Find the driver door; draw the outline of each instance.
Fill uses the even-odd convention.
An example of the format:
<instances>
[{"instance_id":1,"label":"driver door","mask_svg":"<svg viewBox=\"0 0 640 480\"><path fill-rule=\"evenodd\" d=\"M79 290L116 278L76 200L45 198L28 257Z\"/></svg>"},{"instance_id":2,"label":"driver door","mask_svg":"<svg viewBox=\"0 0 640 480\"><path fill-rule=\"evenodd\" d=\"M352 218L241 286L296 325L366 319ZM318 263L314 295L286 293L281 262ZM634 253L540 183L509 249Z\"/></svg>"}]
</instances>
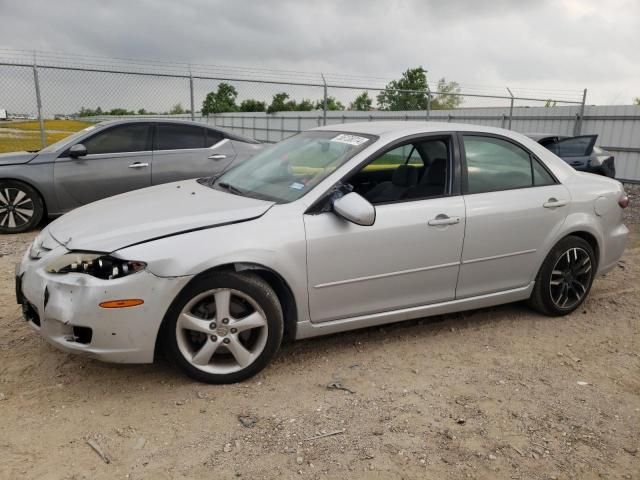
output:
<instances>
[{"instance_id":1,"label":"driver door","mask_svg":"<svg viewBox=\"0 0 640 480\"><path fill-rule=\"evenodd\" d=\"M423 194L379 202L372 200L376 208L376 218L373 226L361 226L351 223L331 212L304 215L307 243L308 285L311 321L316 323L406 308L454 299L461 255L465 224L465 205L461 195L451 193L451 177L454 144L451 138L446 138L447 154L446 180L442 180L444 192L439 194L423 189ZM390 149L344 182L366 182L363 171L379 172L383 168L398 168L388 159L395 157ZM363 185L353 185L355 191L361 191ZM428 174L429 165L425 164L424 175ZM429 142L428 138L411 143Z\"/></svg>"},{"instance_id":2,"label":"driver door","mask_svg":"<svg viewBox=\"0 0 640 480\"><path fill-rule=\"evenodd\" d=\"M57 197L62 210L66 211L97 200L151 185L151 170L152 154L151 147L152 125L142 123L126 123L100 131L82 142L87 149L87 155L75 158L69 156L68 150L64 152L56 159L54 167L54 178Z\"/></svg>"}]
</instances>

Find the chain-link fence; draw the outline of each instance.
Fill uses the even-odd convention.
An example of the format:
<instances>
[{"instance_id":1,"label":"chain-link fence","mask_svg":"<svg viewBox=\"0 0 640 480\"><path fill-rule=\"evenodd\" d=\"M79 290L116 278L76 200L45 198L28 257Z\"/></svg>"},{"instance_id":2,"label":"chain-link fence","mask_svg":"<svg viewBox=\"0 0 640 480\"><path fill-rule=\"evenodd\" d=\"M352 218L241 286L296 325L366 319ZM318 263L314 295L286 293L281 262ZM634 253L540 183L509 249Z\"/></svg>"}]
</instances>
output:
<instances>
[{"instance_id":1,"label":"chain-link fence","mask_svg":"<svg viewBox=\"0 0 640 480\"><path fill-rule=\"evenodd\" d=\"M177 117L203 121L228 128L263 141L273 142L314 126L355 121L372 121L381 119L480 122L511 129L517 108L538 106L570 106L574 114L574 133L580 132L586 92L534 92L504 88L466 87L450 83L425 84L425 88L417 90L398 89L384 79L336 74L330 75L251 68L208 66L67 55L0 49L0 120L13 120L0 123L0 150L41 148L84 124L54 120L93 121L116 117L151 117L172 115Z\"/></svg>"}]
</instances>

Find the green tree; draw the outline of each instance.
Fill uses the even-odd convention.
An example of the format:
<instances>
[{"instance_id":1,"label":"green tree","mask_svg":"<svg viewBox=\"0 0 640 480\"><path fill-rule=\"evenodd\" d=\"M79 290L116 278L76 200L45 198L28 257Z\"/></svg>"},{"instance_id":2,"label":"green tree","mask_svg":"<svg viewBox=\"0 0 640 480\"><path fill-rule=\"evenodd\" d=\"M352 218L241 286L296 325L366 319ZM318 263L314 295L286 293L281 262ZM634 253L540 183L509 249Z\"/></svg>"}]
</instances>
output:
<instances>
[{"instance_id":1,"label":"green tree","mask_svg":"<svg viewBox=\"0 0 640 480\"><path fill-rule=\"evenodd\" d=\"M344 105L333 96L327 96L327 111L339 111L345 109ZM324 99L321 99L316 102L316 110L324 110Z\"/></svg>"},{"instance_id":2,"label":"green tree","mask_svg":"<svg viewBox=\"0 0 640 480\"><path fill-rule=\"evenodd\" d=\"M147 115L148 113L145 108L140 108L137 113L139 114L137 115Z\"/></svg>"},{"instance_id":3,"label":"green tree","mask_svg":"<svg viewBox=\"0 0 640 480\"><path fill-rule=\"evenodd\" d=\"M556 101L551 99L547 99L544 106L548 108L549 107L555 107L557 102Z\"/></svg>"},{"instance_id":4,"label":"green tree","mask_svg":"<svg viewBox=\"0 0 640 480\"><path fill-rule=\"evenodd\" d=\"M368 92L364 91L359 95L356 98L350 105L349 110L363 111L367 111L371 110L372 106L372 99L369 97Z\"/></svg>"},{"instance_id":5,"label":"green tree","mask_svg":"<svg viewBox=\"0 0 640 480\"><path fill-rule=\"evenodd\" d=\"M444 77L437 82L437 92L432 96L431 103L431 109L456 109L463 101L463 97L460 95L461 89L458 83L454 81L447 82Z\"/></svg>"},{"instance_id":6,"label":"green tree","mask_svg":"<svg viewBox=\"0 0 640 480\"><path fill-rule=\"evenodd\" d=\"M184 108L183 107L180 103L173 105L169 111L169 114L182 114L186 113Z\"/></svg>"},{"instance_id":7,"label":"green tree","mask_svg":"<svg viewBox=\"0 0 640 480\"><path fill-rule=\"evenodd\" d=\"M206 115L227 112L233 112L238 111L238 107L235 103L238 93L235 87L227 83L223 82L218 85L216 92L209 92L205 98L202 105L202 114Z\"/></svg>"},{"instance_id":8,"label":"green tree","mask_svg":"<svg viewBox=\"0 0 640 480\"><path fill-rule=\"evenodd\" d=\"M246 99L241 102L239 109L242 112L264 112L266 109L266 103L264 102L253 99Z\"/></svg>"},{"instance_id":9,"label":"green tree","mask_svg":"<svg viewBox=\"0 0 640 480\"><path fill-rule=\"evenodd\" d=\"M636 97L634 100L634 105L640 105L640 97Z\"/></svg>"},{"instance_id":10,"label":"green tree","mask_svg":"<svg viewBox=\"0 0 640 480\"><path fill-rule=\"evenodd\" d=\"M426 70L420 66L416 68L406 70L400 79L389 82L383 91L377 97L378 104L381 109L394 111L401 110L422 110L427 108L428 100L428 87Z\"/></svg>"},{"instance_id":11,"label":"green tree","mask_svg":"<svg viewBox=\"0 0 640 480\"><path fill-rule=\"evenodd\" d=\"M108 115L116 116L133 115L135 114L135 112L127 110L123 108L113 108L115 109L111 109L108 113Z\"/></svg>"},{"instance_id":12,"label":"green tree","mask_svg":"<svg viewBox=\"0 0 640 480\"><path fill-rule=\"evenodd\" d=\"M274 95L272 101L267 110L267 113L273 113L281 111L291 111L295 110L297 106L295 101L291 100L287 100L290 98L288 94L284 92L281 92Z\"/></svg>"},{"instance_id":13,"label":"green tree","mask_svg":"<svg viewBox=\"0 0 640 480\"><path fill-rule=\"evenodd\" d=\"M303 100L299 102L296 106L295 110L300 111L310 111L314 110L314 103L309 99L303 99Z\"/></svg>"},{"instance_id":14,"label":"green tree","mask_svg":"<svg viewBox=\"0 0 640 480\"><path fill-rule=\"evenodd\" d=\"M80 111L76 114L77 116L82 117L87 117L103 115L103 111L102 111L101 107L98 107L94 110L89 108L81 107Z\"/></svg>"}]
</instances>

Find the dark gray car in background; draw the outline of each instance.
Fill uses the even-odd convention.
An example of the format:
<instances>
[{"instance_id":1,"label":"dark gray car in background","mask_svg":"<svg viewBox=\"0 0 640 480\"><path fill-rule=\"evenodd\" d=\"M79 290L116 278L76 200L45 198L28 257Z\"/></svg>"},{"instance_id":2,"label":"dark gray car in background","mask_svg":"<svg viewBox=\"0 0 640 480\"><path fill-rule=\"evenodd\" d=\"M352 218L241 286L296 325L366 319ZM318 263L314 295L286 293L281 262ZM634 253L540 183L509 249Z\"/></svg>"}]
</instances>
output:
<instances>
[{"instance_id":1,"label":"dark gray car in background","mask_svg":"<svg viewBox=\"0 0 640 480\"><path fill-rule=\"evenodd\" d=\"M130 119L105 122L93 125L39 151L0 154L0 233L18 233L34 228L44 216L57 216L87 203L129 191L163 183L218 174L254 155L265 146L254 140L200 123L184 121L152 119L141 120Z\"/></svg>"},{"instance_id":2,"label":"dark gray car in background","mask_svg":"<svg viewBox=\"0 0 640 480\"><path fill-rule=\"evenodd\" d=\"M615 178L615 160L613 154L595 145L599 135L584 135L571 137L551 134L525 134L539 143L562 159L577 170L607 176L611 178Z\"/></svg>"}]
</instances>

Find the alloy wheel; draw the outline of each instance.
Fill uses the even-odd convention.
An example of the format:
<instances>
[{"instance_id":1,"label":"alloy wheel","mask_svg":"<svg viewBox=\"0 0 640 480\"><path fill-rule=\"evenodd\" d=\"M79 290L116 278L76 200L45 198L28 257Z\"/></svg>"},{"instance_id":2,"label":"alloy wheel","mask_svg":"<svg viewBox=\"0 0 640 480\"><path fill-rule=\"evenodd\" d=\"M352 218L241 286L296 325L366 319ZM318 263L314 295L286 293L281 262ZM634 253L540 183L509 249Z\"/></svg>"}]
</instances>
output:
<instances>
[{"instance_id":1,"label":"alloy wheel","mask_svg":"<svg viewBox=\"0 0 640 480\"><path fill-rule=\"evenodd\" d=\"M593 273L592 270L591 258L585 249L577 247L569 249L559 257L554 266L551 275L549 286L551 299L558 308L565 309L571 309L581 302L588 291Z\"/></svg>"},{"instance_id":2,"label":"alloy wheel","mask_svg":"<svg viewBox=\"0 0 640 480\"><path fill-rule=\"evenodd\" d=\"M177 319L176 326L176 336L178 349L184 358L197 369L214 374L228 374L242 370L252 364L264 350L267 341L268 331L266 315L255 300L245 293L232 289L221 288L202 292L194 297L184 306Z\"/></svg>"},{"instance_id":3,"label":"alloy wheel","mask_svg":"<svg viewBox=\"0 0 640 480\"><path fill-rule=\"evenodd\" d=\"M35 212L35 206L33 200L28 193L18 188L10 187L0 189L0 227L5 227L11 229L16 229L21 227L30 222Z\"/></svg>"}]
</instances>

